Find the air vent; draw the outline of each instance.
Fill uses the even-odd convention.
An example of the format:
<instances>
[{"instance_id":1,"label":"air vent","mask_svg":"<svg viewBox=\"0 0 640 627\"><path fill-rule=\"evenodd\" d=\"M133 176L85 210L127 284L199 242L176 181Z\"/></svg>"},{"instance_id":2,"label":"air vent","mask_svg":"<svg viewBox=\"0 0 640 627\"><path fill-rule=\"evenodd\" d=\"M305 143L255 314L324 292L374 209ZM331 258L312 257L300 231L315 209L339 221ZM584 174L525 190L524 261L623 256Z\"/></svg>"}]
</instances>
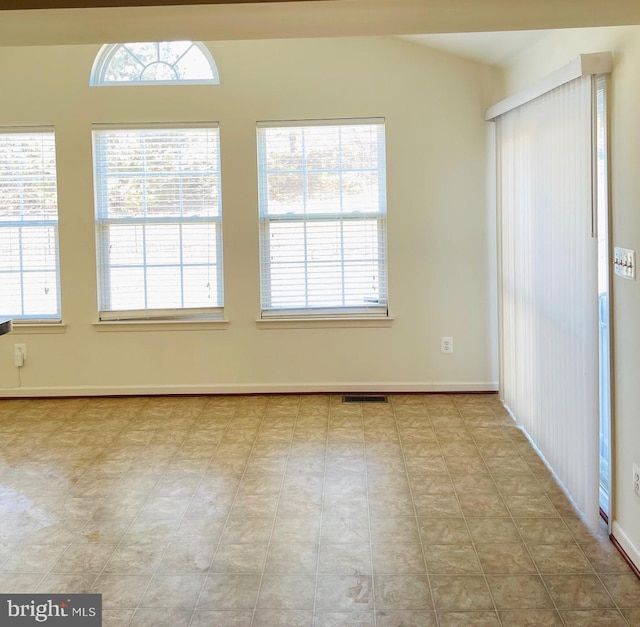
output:
<instances>
[{"instance_id":1,"label":"air vent","mask_svg":"<svg viewBox=\"0 0 640 627\"><path fill-rule=\"evenodd\" d=\"M387 403L388 401L387 396L381 395L352 395L348 396L342 396L342 403Z\"/></svg>"}]
</instances>

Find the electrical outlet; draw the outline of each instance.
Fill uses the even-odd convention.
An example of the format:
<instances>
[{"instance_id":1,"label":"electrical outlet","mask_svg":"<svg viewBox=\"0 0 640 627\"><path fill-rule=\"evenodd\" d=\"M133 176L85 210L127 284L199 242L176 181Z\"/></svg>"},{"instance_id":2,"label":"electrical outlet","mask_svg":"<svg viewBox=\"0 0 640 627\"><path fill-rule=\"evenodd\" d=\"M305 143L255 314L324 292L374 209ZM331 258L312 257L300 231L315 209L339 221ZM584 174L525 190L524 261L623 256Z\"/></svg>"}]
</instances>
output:
<instances>
[{"instance_id":1,"label":"electrical outlet","mask_svg":"<svg viewBox=\"0 0 640 627\"><path fill-rule=\"evenodd\" d=\"M633 483L634 493L640 498L640 467L634 463L633 466Z\"/></svg>"},{"instance_id":2,"label":"electrical outlet","mask_svg":"<svg viewBox=\"0 0 640 627\"><path fill-rule=\"evenodd\" d=\"M449 354L453 353L453 337L441 337L441 353L445 354Z\"/></svg>"},{"instance_id":3,"label":"electrical outlet","mask_svg":"<svg viewBox=\"0 0 640 627\"><path fill-rule=\"evenodd\" d=\"M24 363L26 359L26 344L14 344L14 364L16 367L20 367L24 366Z\"/></svg>"}]
</instances>

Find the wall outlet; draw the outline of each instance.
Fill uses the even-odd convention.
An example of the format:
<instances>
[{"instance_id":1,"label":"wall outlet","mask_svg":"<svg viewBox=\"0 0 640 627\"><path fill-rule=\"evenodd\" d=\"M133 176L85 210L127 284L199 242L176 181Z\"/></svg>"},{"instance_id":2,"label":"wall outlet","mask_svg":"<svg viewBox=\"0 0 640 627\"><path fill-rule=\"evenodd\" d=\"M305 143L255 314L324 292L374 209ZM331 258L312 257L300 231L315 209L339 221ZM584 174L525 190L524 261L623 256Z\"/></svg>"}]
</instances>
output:
<instances>
[{"instance_id":1,"label":"wall outlet","mask_svg":"<svg viewBox=\"0 0 640 627\"><path fill-rule=\"evenodd\" d=\"M22 367L26 359L26 344L14 344L14 365L17 367Z\"/></svg>"},{"instance_id":2,"label":"wall outlet","mask_svg":"<svg viewBox=\"0 0 640 627\"><path fill-rule=\"evenodd\" d=\"M640 466L634 463L633 466L633 484L634 492L636 496L640 497Z\"/></svg>"},{"instance_id":3,"label":"wall outlet","mask_svg":"<svg viewBox=\"0 0 640 627\"><path fill-rule=\"evenodd\" d=\"M441 337L441 353L446 354L450 354L454 352L453 347L453 337Z\"/></svg>"}]
</instances>

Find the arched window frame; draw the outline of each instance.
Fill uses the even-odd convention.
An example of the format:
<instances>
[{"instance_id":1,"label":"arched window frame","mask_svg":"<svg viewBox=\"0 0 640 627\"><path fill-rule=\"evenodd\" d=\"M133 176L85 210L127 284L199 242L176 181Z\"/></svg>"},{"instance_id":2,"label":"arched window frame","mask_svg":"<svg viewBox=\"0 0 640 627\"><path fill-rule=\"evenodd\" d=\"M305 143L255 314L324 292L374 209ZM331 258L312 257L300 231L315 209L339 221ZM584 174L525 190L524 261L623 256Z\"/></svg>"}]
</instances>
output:
<instances>
[{"instance_id":1,"label":"arched window frame","mask_svg":"<svg viewBox=\"0 0 640 627\"><path fill-rule=\"evenodd\" d=\"M202 42L196 41L190 41L205 57L212 71L213 77L208 79L142 80L142 79L126 81L109 81L104 78L110 64L113 58L120 48L142 42L132 42L113 44L104 44L95 58L90 77L90 86L130 86L153 85L203 85L207 84L216 85L220 84L220 80L218 70L214 59L210 51ZM149 42L152 43L166 43L164 42Z\"/></svg>"}]
</instances>

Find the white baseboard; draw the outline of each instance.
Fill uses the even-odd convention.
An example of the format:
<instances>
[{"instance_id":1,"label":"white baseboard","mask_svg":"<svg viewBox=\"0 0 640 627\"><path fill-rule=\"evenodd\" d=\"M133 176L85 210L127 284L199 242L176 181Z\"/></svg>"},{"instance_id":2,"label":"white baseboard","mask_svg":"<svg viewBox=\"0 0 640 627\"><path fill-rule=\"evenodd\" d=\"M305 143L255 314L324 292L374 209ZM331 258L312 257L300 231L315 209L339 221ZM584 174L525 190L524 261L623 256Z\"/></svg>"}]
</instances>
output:
<instances>
[{"instance_id":1,"label":"white baseboard","mask_svg":"<svg viewBox=\"0 0 640 627\"><path fill-rule=\"evenodd\" d=\"M612 526L612 535L623 549L629 558L631 560L638 570L640 570L640 549L634 545L616 521L613 521Z\"/></svg>"},{"instance_id":2,"label":"white baseboard","mask_svg":"<svg viewBox=\"0 0 640 627\"><path fill-rule=\"evenodd\" d=\"M496 392L499 385L495 382L455 383L451 382L433 383L404 383L366 382L349 384L343 383L321 383L279 384L236 384L152 385L118 386L80 386L0 388L0 398L58 397L75 396L117 396L140 395L204 395L227 394L309 393L381 393L466 392Z\"/></svg>"}]
</instances>

